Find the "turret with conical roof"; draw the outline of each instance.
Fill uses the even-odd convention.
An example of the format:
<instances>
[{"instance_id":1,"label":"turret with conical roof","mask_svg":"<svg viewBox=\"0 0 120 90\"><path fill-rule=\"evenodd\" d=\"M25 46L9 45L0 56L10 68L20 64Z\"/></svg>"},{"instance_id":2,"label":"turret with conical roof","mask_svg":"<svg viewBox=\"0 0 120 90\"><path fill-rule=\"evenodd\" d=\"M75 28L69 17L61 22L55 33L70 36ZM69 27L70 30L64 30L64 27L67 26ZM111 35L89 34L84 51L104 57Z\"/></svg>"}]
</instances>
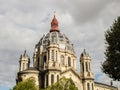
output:
<instances>
[{"instance_id":1,"label":"turret with conical roof","mask_svg":"<svg viewBox=\"0 0 120 90\"><path fill-rule=\"evenodd\" d=\"M30 65L30 59L27 53L26 54L26 50L25 50L23 55L20 56L19 67L19 71L22 71L28 69Z\"/></svg>"},{"instance_id":2,"label":"turret with conical roof","mask_svg":"<svg viewBox=\"0 0 120 90\"><path fill-rule=\"evenodd\" d=\"M89 77L91 76L87 74L93 73L92 72L91 67L91 59L89 55L86 51L85 48L80 57L80 64L81 68L80 73L81 71L83 79L84 78Z\"/></svg>"},{"instance_id":3,"label":"turret with conical roof","mask_svg":"<svg viewBox=\"0 0 120 90\"><path fill-rule=\"evenodd\" d=\"M94 75L91 68L91 59L89 55L86 51L85 48L84 50L80 57L80 75L82 78L83 82L83 86L84 90L88 90L87 88L89 88L89 90L93 90L94 90ZM88 87L86 87L86 86L87 86ZM92 89L90 89L90 88L91 88Z\"/></svg>"}]
</instances>

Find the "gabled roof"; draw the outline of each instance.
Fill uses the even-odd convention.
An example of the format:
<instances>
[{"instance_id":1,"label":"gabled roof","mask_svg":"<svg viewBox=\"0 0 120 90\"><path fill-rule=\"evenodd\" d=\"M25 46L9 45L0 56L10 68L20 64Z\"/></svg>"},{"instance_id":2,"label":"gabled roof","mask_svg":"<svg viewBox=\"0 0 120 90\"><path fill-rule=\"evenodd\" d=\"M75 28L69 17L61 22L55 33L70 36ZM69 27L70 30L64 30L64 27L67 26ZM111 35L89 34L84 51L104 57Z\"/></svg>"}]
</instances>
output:
<instances>
[{"instance_id":1,"label":"gabled roof","mask_svg":"<svg viewBox=\"0 0 120 90\"><path fill-rule=\"evenodd\" d=\"M66 70L60 73L62 74L66 73L70 71L74 73L73 74L79 78L81 81L81 78L76 71L71 68L67 70Z\"/></svg>"}]
</instances>

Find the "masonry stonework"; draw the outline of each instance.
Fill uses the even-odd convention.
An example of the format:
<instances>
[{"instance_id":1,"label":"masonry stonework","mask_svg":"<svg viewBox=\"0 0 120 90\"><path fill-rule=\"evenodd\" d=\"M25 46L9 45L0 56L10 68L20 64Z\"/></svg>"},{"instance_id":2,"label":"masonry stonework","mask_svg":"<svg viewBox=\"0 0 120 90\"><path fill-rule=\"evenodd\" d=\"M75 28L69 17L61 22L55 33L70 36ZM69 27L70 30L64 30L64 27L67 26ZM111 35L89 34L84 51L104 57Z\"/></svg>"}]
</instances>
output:
<instances>
[{"instance_id":1,"label":"masonry stonework","mask_svg":"<svg viewBox=\"0 0 120 90\"><path fill-rule=\"evenodd\" d=\"M76 54L74 50L73 44L70 41L66 36L66 35L61 33L59 29L58 23L55 14L51 23L51 28L49 32L45 35L43 35L43 36L35 46L33 58L33 67L30 67L30 60L28 55L25 50L24 55L21 55L19 63L19 71L17 74L16 83L23 81L28 78L30 78L34 79L37 86L39 86L39 88L45 88L55 83L61 78L63 77L70 78L74 81L75 85L77 86L79 90L118 90L116 87L95 82L94 79L94 74L91 67L91 59L88 53L87 53L85 49L80 56L80 74L77 73L76 66Z\"/></svg>"}]
</instances>

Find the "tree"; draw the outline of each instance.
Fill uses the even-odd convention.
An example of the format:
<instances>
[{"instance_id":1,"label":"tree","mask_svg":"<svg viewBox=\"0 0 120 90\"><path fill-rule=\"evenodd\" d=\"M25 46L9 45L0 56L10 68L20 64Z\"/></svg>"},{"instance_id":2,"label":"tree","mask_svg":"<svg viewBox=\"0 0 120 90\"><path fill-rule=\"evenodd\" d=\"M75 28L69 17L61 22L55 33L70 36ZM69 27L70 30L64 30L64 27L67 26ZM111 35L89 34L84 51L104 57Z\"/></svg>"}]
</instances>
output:
<instances>
[{"instance_id":1,"label":"tree","mask_svg":"<svg viewBox=\"0 0 120 90\"><path fill-rule=\"evenodd\" d=\"M71 78L69 78L69 79L64 77L59 80L59 81L45 89L43 90L78 90L78 89Z\"/></svg>"},{"instance_id":2,"label":"tree","mask_svg":"<svg viewBox=\"0 0 120 90\"><path fill-rule=\"evenodd\" d=\"M32 79L26 79L26 80L18 83L13 89L14 90L38 90L35 84L35 81Z\"/></svg>"},{"instance_id":3,"label":"tree","mask_svg":"<svg viewBox=\"0 0 120 90\"><path fill-rule=\"evenodd\" d=\"M120 81L120 17L118 17L117 20L115 20L113 24L110 28L111 29L108 29L105 33L105 42L106 40L105 45L106 43L105 58L106 59L102 64L102 71L106 74L111 78L113 78L113 80L117 80Z\"/></svg>"}]
</instances>

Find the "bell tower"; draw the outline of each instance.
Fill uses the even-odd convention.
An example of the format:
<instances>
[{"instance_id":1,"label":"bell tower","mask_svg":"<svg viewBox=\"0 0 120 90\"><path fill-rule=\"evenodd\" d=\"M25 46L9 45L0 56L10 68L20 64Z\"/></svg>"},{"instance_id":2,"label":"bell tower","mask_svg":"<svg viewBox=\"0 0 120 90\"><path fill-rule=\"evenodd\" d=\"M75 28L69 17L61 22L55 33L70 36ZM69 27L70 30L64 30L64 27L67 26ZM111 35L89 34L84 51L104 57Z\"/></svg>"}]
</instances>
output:
<instances>
[{"instance_id":1,"label":"bell tower","mask_svg":"<svg viewBox=\"0 0 120 90\"><path fill-rule=\"evenodd\" d=\"M19 71L22 71L28 69L30 65L30 60L28 54L26 52L26 50L25 50L23 55L20 56L19 67Z\"/></svg>"},{"instance_id":2,"label":"bell tower","mask_svg":"<svg viewBox=\"0 0 120 90\"><path fill-rule=\"evenodd\" d=\"M94 75L91 68L91 59L89 55L86 51L85 48L84 50L80 57L80 76L82 77L83 85L83 90L94 90Z\"/></svg>"}]
</instances>

